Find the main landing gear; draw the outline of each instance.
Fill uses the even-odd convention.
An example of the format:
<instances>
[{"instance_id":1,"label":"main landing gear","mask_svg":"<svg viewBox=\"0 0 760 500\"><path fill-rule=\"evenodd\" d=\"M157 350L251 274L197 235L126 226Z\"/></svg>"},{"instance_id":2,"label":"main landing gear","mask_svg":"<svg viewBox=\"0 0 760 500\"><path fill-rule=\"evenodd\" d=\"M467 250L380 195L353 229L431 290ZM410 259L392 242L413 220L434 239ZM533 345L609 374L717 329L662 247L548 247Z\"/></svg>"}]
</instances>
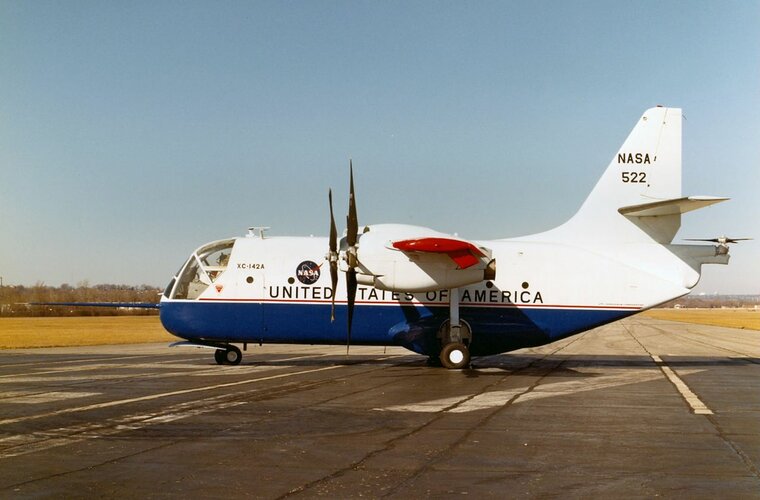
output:
<instances>
[{"instance_id":1,"label":"main landing gear","mask_svg":"<svg viewBox=\"0 0 760 500\"><path fill-rule=\"evenodd\" d=\"M229 344L224 348L220 348L215 351L214 356L216 362L220 365L236 365L240 364L242 358L242 354L239 348L233 345Z\"/></svg>"},{"instance_id":2,"label":"main landing gear","mask_svg":"<svg viewBox=\"0 0 760 500\"><path fill-rule=\"evenodd\" d=\"M470 356L468 348L465 344L457 342L453 342L445 345L441 351L440 356L441 363L445 368L452 369L460 369L469 367L470 361Z\"/></svg>"},{"instance_id":3,"label":"main landing gear","mask_svg":"<svg viewBox=\"0 0 760 500\"><path fill-rule=\"evenodd\" d=\"M457 287L449 291L450 303L450 319L445 321L441 326L438 333L442 348L440 352L439 360L442 366L449 369L461 369L470 367L470 356L469 347L472 337L472 332L468 322L459 319L459 291Z\"/></svg>"}]
</instances>

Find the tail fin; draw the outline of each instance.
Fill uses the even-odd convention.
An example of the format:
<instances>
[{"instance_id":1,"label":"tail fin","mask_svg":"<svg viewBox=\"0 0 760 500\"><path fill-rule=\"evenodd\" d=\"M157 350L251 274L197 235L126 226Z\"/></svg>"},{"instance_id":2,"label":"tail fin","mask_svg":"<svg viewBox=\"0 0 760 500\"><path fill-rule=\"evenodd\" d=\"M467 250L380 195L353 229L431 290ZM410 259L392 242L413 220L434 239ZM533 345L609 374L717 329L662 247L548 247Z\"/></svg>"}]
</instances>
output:
<instances>
[{"instance_id":1,"label":"tail fin","mask_svg":"<svg viewBox=\"0 0 760 500\"><path fill-rule=\"evenodd\" d=\"M682 118L681 109L673 108L655 107L647 110L642 116L583 205L580 211L590 210L611 209L615 212L620 207L681 197L681 178Z\"/></svg>"},{"instance_id":2,"label":"tail fin","mask_svg":"<svg viewBox=\"0 0 760 500\"><path fill-rule=\"evenodd\" d=\"M590 239L594 241L637 242L656 241L662 243L670 243L680 226L680 213L646 217L631 216L619 212L621 208L681 198L681 165L682 119L681 109L658 107L645 111L582 206L572 219L552 232L566 240Z\"/></svg>"}]
</instances>

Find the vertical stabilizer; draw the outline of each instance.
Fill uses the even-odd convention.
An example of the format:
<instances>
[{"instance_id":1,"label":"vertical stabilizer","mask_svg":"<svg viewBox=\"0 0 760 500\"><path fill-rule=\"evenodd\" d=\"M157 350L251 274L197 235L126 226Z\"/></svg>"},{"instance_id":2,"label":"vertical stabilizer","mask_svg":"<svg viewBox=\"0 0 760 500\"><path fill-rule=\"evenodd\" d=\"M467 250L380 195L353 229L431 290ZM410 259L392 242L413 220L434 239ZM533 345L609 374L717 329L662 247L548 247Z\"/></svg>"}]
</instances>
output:
<instances>
[{"instance_id":1,"label":"vertical stabilizer","mask_svg":"<svg viewBox=\"0 0 760 500\"><path fill-rule=\"evenodd\" d=\"M680 214L641 218L623 215L618 210L624 207L681 198L681 165L682 119L681 109L675 108L656 107L647 110L641 117L590 194L574 217L564 225L551 232L553 236L561 236L562 240L585 239L620 242L649 242L670 243L680 226Z\"/></svg>"}]
</instances>

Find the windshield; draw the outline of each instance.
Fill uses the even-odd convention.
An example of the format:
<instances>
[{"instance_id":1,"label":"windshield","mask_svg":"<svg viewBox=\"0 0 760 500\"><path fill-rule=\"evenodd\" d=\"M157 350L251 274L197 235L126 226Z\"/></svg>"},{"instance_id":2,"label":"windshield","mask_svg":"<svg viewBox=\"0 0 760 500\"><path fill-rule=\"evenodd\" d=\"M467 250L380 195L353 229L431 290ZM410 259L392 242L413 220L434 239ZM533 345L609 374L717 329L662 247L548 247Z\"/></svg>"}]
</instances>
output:
<instances>
[{"instance_id":1,"label":"windshield","mask_svg":"<svg viewBox=\"0 0 760 500\"><path fill-rule=\"evenodd\" d=\"M177 278L172 299L196 299L212 284L216 281L226 269L235 239L213 242L204 246L194 252L183 267Z\"/></svg>"}]
</instances>

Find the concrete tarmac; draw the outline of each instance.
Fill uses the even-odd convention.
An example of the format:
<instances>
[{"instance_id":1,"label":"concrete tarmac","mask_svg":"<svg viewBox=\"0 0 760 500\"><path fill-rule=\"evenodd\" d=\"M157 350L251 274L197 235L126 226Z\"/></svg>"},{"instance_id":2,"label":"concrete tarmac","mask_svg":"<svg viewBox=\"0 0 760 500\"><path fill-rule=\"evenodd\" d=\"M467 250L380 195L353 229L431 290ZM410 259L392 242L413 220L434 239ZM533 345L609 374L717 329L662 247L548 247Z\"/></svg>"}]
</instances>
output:
<instances>
[{"instance_id":1,"label":"concrete tarmac","mask_svg":"<svg viewBox=\"0 0 760 500\"><path fill-rule=\"evenodd\" d=\"M544 347L474 359L472 370L452 371L426 366L425 358L397 348L353 347L347 359L344 346L249 346L240 366L216 366L210 349L169 348L161 344L0 351L0 498L185 497L437 497L623 497L760 498L760 332L676 323L634 317Z\"/></svg>"}]
</instances>

